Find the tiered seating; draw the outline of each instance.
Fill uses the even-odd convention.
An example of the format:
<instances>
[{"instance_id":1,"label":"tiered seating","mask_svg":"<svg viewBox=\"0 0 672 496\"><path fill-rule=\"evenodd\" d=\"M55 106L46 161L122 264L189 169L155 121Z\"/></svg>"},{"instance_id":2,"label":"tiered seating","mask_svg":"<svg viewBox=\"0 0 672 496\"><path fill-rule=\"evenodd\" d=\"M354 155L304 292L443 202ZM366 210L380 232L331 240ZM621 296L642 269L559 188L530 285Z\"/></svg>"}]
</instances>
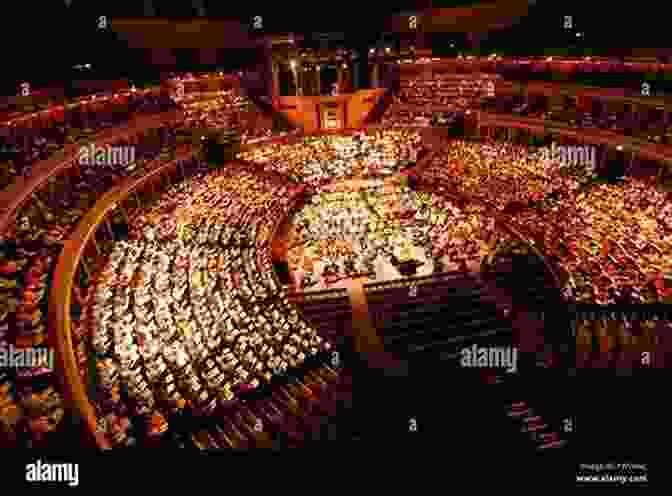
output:
<instances>
[{"instance_id":1,"label":"tiered seating","mask_svg":"<svg viewBox=\"0 0 672 496\"><path fill-rule=\"evenodd\" d=\"M258 147L238 155L239 159L262 165L265 169L280 172L297 181L314 184L330 181L332 177L348 176L362 174L387 174L398 172L403 165L417 158L421 138L417 132L384 130L369 134L358 133L354 136L328 136L304 138L303 142L290 145L273 143Z\"/></svg>"},{"instance_id":2,"label":"tiered seating","mask_svg":"<svg viewBox=\"0 0 672 496\"><path fill-rule=\"evenodd\" d=\"M341 343L344 336L350 336L352 332L352 310L347 290L343 289L333 289L335 290L313 291L289 296L290 301L300 308L304 317L319 329L321 334L335 343Z\"/></svg>"},{"instance_id":3,"label":"tiered seating","mask_svg":"<svg viewBox=\"0 0 672 496\"><path fill-rule=\"evenodd\" d=\"M0 128L0 169L3 175L0 179L0 189L10 185L17 175L29 176L36 161L43 160L60 150L67 144L77 143L88 144L95 134L103 129L120 125L129 120L130 116L145 113L156 113L165 112L176 108L176 104L166 96L156 95L149 92L140 92L111 98L99 103L95 101L88 104L65 108L60 107L45 115L41 113L38 118L16 124L6 125Z\"/></svg>"},{"instance_id":4,"label":"tiered seating","mask_svg":"<svg viewBox=\"0 0 672 496\"><path fill-rule=\"evenodd\" d=\"M130 242L116 243L100 276L88 324L94 326L92 344L106 368L98 387L99 417L109 418L119 407L121 383L128 387L129 411L161 426L170 415L185 416L188 411L199 417L209 417L207 429L195 433L193 442L200 447L268 445L274 432L282 431L290 445L306 438L300 431L320 428L313 411L332 412L338 397L327 393L322 404L301 385L270 386L274 375L301 375L318 393L327 387L324 379L337 380L333 371L323 367L317 368L318 379L298 370L313 355L313 367L323 340L289 303L286 293L278 287L270 273L269 246L272 227L287 211L294 195L291 185L274 182L271 178L254 176L243 169L203 177L170 189L149 209L131 212ZM254 403L254 416L239 404L230 403L251 390L272 392L273 398ZM116 435L113 421L106 426L115 444L128 445L128 438ZM285 416L291 425L282 427ZM162 228L152 229L158 220ZM192 407L185 411L185 401Z\"/></svg>"},{"instance_id":5,"label":"tiered seating","mask_svg":"<svg viewBox=\"0 0 672 496\"><path fill-rule=\"evenodd\" d=\"M459 349L473 344L494 346L506 344L511 345L511 325L499 316L496 307L481 294L479 283L471 276L460 273L435 274L430 280L411 280L390 281L366 286L369 307L378 327L383 332L386 349L407 355L414 359L434 358L459 366ZM409 286L416 287L412 291Z\"/></svg>"},{"instance_id":6,"label":"tiered seating","mask_svg":"<svg viewBox=\"0 0 672 496\"><path fill-rule=\"evenodd\" d=\"M396 101L403 104L423 106L430 105L452 106L462 110L479 108L481 99L489 95L497 78L493 75L483 74L465 74L443 73L434 75L431 79L420 77L413 79L402 79L400 91Z\"/></svg>"},{"instance_id":7,"label":"tiered seating","mask_svg":"<svg viewBox=\"0 0 672 496\"><path fill-rule=\"evenodd\" d=\"M195 102L187 105L187 114L185 122L187 128L206 129L217 129L239 127L243 128L241 139L243 144L253 143L258 140L272 136L273 132L273 121L271 117L256 107L250 99L233 90L220 92L217 97L211 100Z\"/></svg>"}]
</instances>

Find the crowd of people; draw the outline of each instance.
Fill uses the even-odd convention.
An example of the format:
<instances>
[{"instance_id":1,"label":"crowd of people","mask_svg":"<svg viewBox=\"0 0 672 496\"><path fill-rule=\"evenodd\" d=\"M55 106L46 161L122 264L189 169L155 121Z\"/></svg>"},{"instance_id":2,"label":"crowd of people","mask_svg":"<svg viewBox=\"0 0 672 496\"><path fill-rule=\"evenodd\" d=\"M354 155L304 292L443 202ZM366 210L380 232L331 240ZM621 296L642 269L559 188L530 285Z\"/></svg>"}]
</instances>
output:
<instances>
[{"instance_id":1,"label":"crowd of people","mask_svg":"<svg viewBox=\"0 0 672 496\"><path fill-rule=\"evenodd\" d=\"M657 191L653 179L626 178L621 185L590 185L591 173L566 174L557 160L545 159L524 147L503 143L444 142L417 174L420 186L411 188L397 174L423 156L423 142L417 130L385 129L344 136L309 137L296 144L264 144L238 155L244 163L222 174L200 175L166 191L156 205L129 211L129 240L102 247L108 258L92 281L77 286L75 301L83 311L73 324L83 380L89 380L90 346L98 355L98 414L104 430L115 445L133 446L141 429L132 423L146 423L151 438L166 431L167 417L187 409L206 414L235 400L240 392L259 389L286 370L299 367L330 347L291 305L272 274L269 245L275 229L305 185L314 188L310 203L293 216L289 268L300 277L299 287L321 289L342 276L361 274L382 278L390 266L414 260L426 271L471 270L512 238L494 220L500 215L526 235L562 272L566 293L578 303L670 303L669 275L672 271L672 208L668 193ZM243 127L243 143L272 135L272 126L241 95L227 91L216 98L187 106L184 121L164 123L150 138L140 137L134 163L72 167L36 191L0 244L0 346L43 347L47 342L47 299L56 259L78 221L102 194L129 175L142 174L176 149L178 128ZM165 111L176 108L173 100L141 94L129 97L127 113L72 110L36 133L7 128L0 138L5 183L30 172L32 165L71 143L88 140L99 130L127 120L132 113ZM0 370L0 443L19 432L31 443L56 427L65 414L58 390L52 369ZM439 105L450 95L437 89L449 83L438 80L431 84L415 82L401 92L406 104ZM652 333L649 323L623 323L621 336ZM277 404L308 402L299 385ZM385 122L398 125L416 116L389 113ZM272 418L275 407L263 406L252 418ZM578 331L579 340L591 335L591 324L582 324ZM454 200L448 191L473 199L472 203ZM224 438L237 437L235 425L225 429ZM312 386L326 381L312 375Z\"/></svg>"},{"instance_id":2,"label":"crowd of people","mask_svg":"<svg viewBox=\"0 0 672 496\"><path fill-rule=\"evenodd\" d=\"M547 96L533 94L521 95L506 93L499 94L496 90L497 81L502 77L494 74L470 74L434 73L429 77L424 75L402 79L400 89L393 99L392 103L383 115L381 121L385 126L430 126L432 121L431 107L440 107L444 110L463 112L467 110L476 110L533 117L561 122L577 127L610 130L630 136L636 136L656 143L667 144L672 143L672 122L664 118L664 110L653 108L642 108L637 114L619 109L609 109L607 103L603 101L589 109L579 108L577 99L567 99L561 104L551 102ZM426 107L426 110L408 109L406 105Z\"/></svg>"},{"instance_id":3,"label":"crowd of people","mask_svg":"<svg viewBox=\"0 0 672 496\"><path fill-rule=\"evenodd\" d=\"M469 74L437 73L428 78L424 76L402 80L400 90L393 102L397 104L424 106L433 106L452 107L459 110L476 109L480 108L482 99L495 96L495 85L498 77L491 74Z\"/></svg>"},{"instance_id":4,"label":"crowd of people","mask_svg":"<svg viewBox=\"0 0 672 496\"><path fill-rule=\"evenodd\" d=\"M22 347L47 345L47 316L48 294L55 263L65 240L85 213L101 195L128 176L145 174L153 166L172 157L179 142L178 130L187 126L184 120L165 122L157 129L144 130L129 143L120 141L117 145L135 147L135 160L131 163L106 164L102 165L77 164L54 177L34 194L5 233L0 248L0 340L4 346L11 344ZM15 179L17 171L12 169L14 162L31 165L34 160L46 158L69 143L90 141L97 131L128 119L133 114L145 112L155 113L177 108L174 100L142 92L130 94L125 101L128 112L87 111L85 107L69 107L42 128L31 132L21 128L9 128L2 136L3 142L2 153L13 158L3 170L9 183ZM32 402L41 404L49 397L49 403L36 418L61 418L63 410L59 392L52 387L44 390L44 384L56 384L53 371L49 369L26 369L20 378L14 373L3 371L0 384L0 416L6 440L22 430L30 438L30 425L36 426L34 434L46 424L52 432L57 423L21 422L26 412L39 410L25 406ZM228 93L214 105L229 109L240 108L242 98ZM86 344L83 340L75 348L84 370L89 359ZM22 146L37 143L45 149L39 154L30 156ZM75 299L78 304L85 302L85 291L78 292ZM188 118L194 115L186 108Z\"/></svg>"},{"instance_id":5,"label":"crowd of people","mask_svg":"<svg viewBox=\"0 0 672 496\"><path fill-rule=\"evenodd\" d=\"M271 235L301 188L242 168L193 178L165 191L155 205L130 213L129 240L116 243L98 278L90 300L92 345L102 360L98 395L99 417L119 416L120 381L125 383L134 405L133 415L145 415L148 421L167 415L166 405L189 405L202 414L214 411L218 404L234 401L236 391L254 389L271 382L272 377L301 366L306 360L331 347L289 302L287 293L278 284L271 273L270 248Z\"/></svg>"},{"instance_id":6,"label":"crowd of people","mask_svg":"<svg viewBox=\"0 0 672 496\"><path fill-rule=\"evenodd\" d=\"M424 164L421 176L449 185L458 191L481 199L501 211L515 202L539 201L547 196L565 195L570 191L575 191L583 184L594 177L595 172L586 165L575 169L565 165L558 159L546 157L531 148L508 143L492 142L472 142L461 140L445 140Z\"/></svg>"},{"instance_id":7,"label":"crowd of people","mask_svg":"<svg viewBox=\"0 0 672 496\"><path fill-rule=\"evenodd\" d=\"M42 347L47 345L48 327L47 322L49 289L52 285L53 271L64 241L68 238L87 210L92 207L100 195L134 172L145 173L160 155L175 146L175 134L173 124L167 124L158 131L159 140L147 146L140 146L135 163L104 166L80 165L78 174L72 169L65 170L63 175L55 177L36 192L6 233L0 247L0 343L4 346L13 345L21 347ZM17 377L6 376L7 395L3 400L0 416L11 426L16 426L21 416L22 404L42 398L40 391L44 384L56 380L52 369L25 369L25 376L16 383ZM80 355L86 359L86 353L80 349ZM58 394L53 388L50 398ZM50 415L51 409L45 409Z\"/></svg>"},{"instance_id":8,"label":"crowd of people","mask_svg":"<svg viewBox=\"0 0 672 496\"><path fill-rule=\"evenodd\" d=\"M383 130L370 133L360 132L350 136L334 136L306 137L300 143L292 144L274 143L260 146L238 155L239 159L261 165L266 169L274 170L286 175L296 181L311 185L316 185L331 177L339 177L363 175L390 174L398 173L401 169L417 160L422 148L420 135L416 132L401 130Z\"/></svg>"},{"instance_id":9,"label":"crowd of people","mask_svg":"<svg viewBox=\"0 0 672 496\"><path fill-rule=\"evenodd\" d=\"M258 109L251 99L232 89L227 91L222 91L213 98L188 104L185 108L185 127L190 128L213 129L237 129L241 131L241 143L245 145L257 142L273 135L273 119Z\"/></svg>"},{"instance_id":10,"label":"crowd of people","mask_svg":"<svg viewBox=\"0 0 672 496\"><path fill-rule=\"evenodd\" d=\"M118 126L139 114L154 114L176 109L177 105L169 97L148 92L138 92L122 97L118 97L98 108L95 102L85 105L81 104L59 108L49 113L44 112L29 124L7 125L0 128L0 188L4 188L13 182L17 176L30 176L34 164L51 156L68 144L89 142L102 129Z\"/></svg>"},{"instance_id":11,"label":"crowd of people","mask_svg":"<svg viewBox=\"0 0 672 496\"><path fill-rule=\"evenodd\" d=\"M507 233L496 227L492 211L478 205L461 205L437 192L412 190L400 177L341 181L317 188L309 203L292 216L289 240L289 269L297 279L297 288L327 289L330 282L355 275L365 275L371 279L400 278L399 270L393 268L409 261L416 262L421 269L419 275L448 270L478 270L483 257L492 254L497 242L511 238Z\"/></svg>"}]
</instances>

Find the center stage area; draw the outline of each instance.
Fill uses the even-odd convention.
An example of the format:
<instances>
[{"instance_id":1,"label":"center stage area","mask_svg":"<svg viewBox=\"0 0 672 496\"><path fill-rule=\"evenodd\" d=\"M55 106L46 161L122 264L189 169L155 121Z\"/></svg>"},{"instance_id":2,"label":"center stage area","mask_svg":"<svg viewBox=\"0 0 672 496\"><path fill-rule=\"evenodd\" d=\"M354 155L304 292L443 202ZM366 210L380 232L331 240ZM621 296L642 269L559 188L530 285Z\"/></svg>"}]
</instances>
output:
<instances>
[{"instance_id":1,"label":"center stage area","mask_svg":"<svg viewBox=\"0 0 672 496\"><path fill-rule=\"evenodd\" d=\"M461 205L439 194L411 189L405 176L386 176L382 177L360 177L333 181L304 194L277 232L273 245L273 256L277 266L286 267L290 277L285 276L285 282L295 291L318 291L348 287L352 277L365 284L411 277L426 276L447 270L478 271L482 258L489 253L489 244L496 240L494 229L494 219L489 219L484 209L471 205Z\"/></svg>"}]
</instances>

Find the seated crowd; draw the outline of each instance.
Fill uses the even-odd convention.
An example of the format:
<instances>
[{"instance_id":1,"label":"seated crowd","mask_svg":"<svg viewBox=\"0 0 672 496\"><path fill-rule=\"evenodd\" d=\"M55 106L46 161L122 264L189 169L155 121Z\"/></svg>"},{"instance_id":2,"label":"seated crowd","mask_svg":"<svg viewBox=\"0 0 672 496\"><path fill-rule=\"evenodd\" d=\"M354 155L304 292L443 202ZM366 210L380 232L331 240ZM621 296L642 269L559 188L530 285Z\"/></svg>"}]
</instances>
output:
<instances>
[{"instance_id":1,"label":"seated crowd","mask_svg":"<svg viewBox=\"0 0 672 496\"><path fill-rule=\"evenodd\" d=\"M669 275L672 271L672 228L669 195L657 189L655 177L625 177L623 184L602 184L594 180L594 171L581 171L577 174L567 173L556 161L540 158L520 146L497 143L477 144L454 141L446 144L445 152L433 154L427 168L419 172L419 179L428 178L430 183L475 196L506 216L506 221L534 243L554 266L559 273L565 296L580 303L669 303L671 294ZM585 321L579 323L577 334L585 342L591 341L589 336L608 335L622 343L654 343L657 335L669 332L670 322L611 323L609 328Z\"/></svg>"},{"instance_id":2,"label":"seated crowd","mask_svg":"<svg viewBox=\"0 0 672 496\"><path fill-rule=\"evenodd\" d=\"M47 323L48 291L54 267L63 243L87 210L92 207L99 196L129 175L143 175L153 166L159 165L174 155L178 129L184 127L184 121L165 122L157 129L138 130L140 136L131 136L129 141L114 144L135 146L135 160L130 163L103 165L75 164L50 180L33 194L17 219L3 235L4 239L0 245L0 340L4 346L11 344L21 347L44 346L47 342ZM38 436L42 430L55 430L57 422L47 423L41 422L45 412L49 419L61 419L63 412L60 394L48 384L56 384L52 369L27 369L18 373L3 371L0 383L0 416L2 420L3 444L13 439ZM95 131L109 125L108 120L114 122L130 118L130 112L89 112L67 109L62 117L65 123L50 122L48 128L34 132L46 131L47 146L53 151L69 142L90 140ZM165 102L159 97L142 94L131 94L128 99L128 106L136 112L156 112L176 108L172 99ZM29 131L12 128L5 138L16 144ZM87 361L86 345L76 348L84 369ZM77 292L75 302L80 307L84 300L83 292ZM10 182L16 177L14 170L4 169ZM36 412L36 421L24 421L30 412ZM51 143L50 129L60 137ZM64 131L75 132L77 128L85 129L78 134L69 135ZM8 150L14 158L17 151L13 148ZM226 104L237 104L240 100L233 99ZM45 158L48 154L43 153L39 158ZM86 287L87 281L79 281Z\"/></svg>"},{"instance_id":3,"label":"seated crowd","mask_svg":"<svg viewBox=\"0 0 672 496\"><path fill-rule=\"evenodd\" d=\"M644 109L643 113L637 116L631 112L610 110L608 108L595 106L588 111L577 108L575 103L567 102L562 107L550 108L546 97L531 95L525 97L497 96L496 100L483 106L481 110L505 114L515 114L555 121L577 127L607 130L661 144L672 144L672 122L664 122L663 111L653 108Z\"/></svg>"},{"instance_id":4,"label":"seated crowd","mask_svg":"<svg viewBox=\"0 0 672 496\"><path fill-rule=\"evenodd\" d=\"M186 108L185 127L190 128L218 129L227 128L242 128L241 140L243 145L257 140L269 137L273 134L273 124L272 119L260 111L250 99L233 90L220 92L216 98L190 104Z\"/></svg>"},{"instance_id":5,"label":"seated crowd","mask_svg":"<svg viewBox=\"0 0 672 496\"><path fill-rule=\"evenodd\" d=\"M360 132L352 136L333 136L307 137L297 144L267 144L239 154L239 159L262 165L265 169L277 171L288 176L295 181L313 185L321 183L325 178L375 174L392 174L398 172L403 166L411 164L417 160L422 148L421 138L417 132L402 130L384 130L371 133Z\"/></svg>"},{"instance_id":6,"label":"seated crowd","mask_svg":"<svg viewBox=\"0 0 672 496\"><path fill-rule=\"evenodd\" d=\"M672 121L664 119L664 110L653 108L643 108L638 115L625 110L621 111L609 110L606 105L596 105L587 110L576 107L577 101L568 99L561 105L552 106L548 97L534 94L525 95L497 94L496 85L501 76L494 74L461 74L435 73L431 77L417 76L402 79L400 91L393 97L393 102L383 116L382 123L387 126L425 126L430 125L432 115L430 110L408 110L404 105L448 108L458 112L470 109L507 114L521 115L561 122L578 127L606 129L658 143L667 144L672 143Z\"/></svg>"},{"instance_id":7,"label":"seated crowd","mask_svg":"<svg viewBox=\"0 0 672 496\"><path fill-rule=\"evenodd\" d=\"M414 260L421 267L420 274L460 269L478 270L483 257L489 255L498 242L511 238L495 225L494 219L486 208L475 205L461 205L437 192L412 190L397 177L362 180L340 181L317 188L311 202L292 216L289 240L289 255L290 271L298 278L297 287L321 289L328 287L330 282L355 274L365 274L371 279L386 279L400 276L392 267Z\"/></svg>"},{"instance_id":8,"label":"seated crowd","mask_svg":"<svg viewBox=\"0 0 672 496\"><path fill-rule=\"evenodd\" d=\"M13 182L16 176L29 176L36 161L48 158L68 144L89 142L97 133L104 129L121 125L137 114L147 113L154 114L171 110L177 108L175 103L167 96L139 92L124 96L118 96L110 102L82 104L60 108L48 113L44 113L29 122L12 125L5 123L0 130L0 188L4 188Z\"/></svg>"},{"instance_id":9,"label":"seated crowd","mask_svg":"<svg viewBox=\"0 0 672 496\"><path fill-rule=\"evenodd\" d=\"M87 268L96 276L77 285L75 303L81 309L73 324L83 379L89 381L90 347L98 354L98 399L95 404L102 428L117 446L150 443L166 431L166 419L191 412L204 417L229 416L225 425L215 422L190 439L199 447L263 445L267 429L282 431L290 423L288 438L295 446L316 425L303 414L325 411L316 397L325 398L326 383L342 380L332 369L324 366L274 390L270 399L234 411L230 407L243 393L262 389L289 369L297 370L331 348L292 306L271 273L270 238L301 190L297 182L318 187L314 203L295 216L294 240L300 245L290 260L295 267L310 267L304 285L313 284L314 258L323 258L321 275L372 271L376 257L399 260L423 258L436 270L464 269L490 255L511 235L499 229L494 215L507 214L512 203L522 205L505 219L529 237L562 271L566 292L579 302L669 302L670 293L664 277L672 271L672 228L669 198L656 190L652 180L629 178L621 185L602 185L583 191L593 173L561 174L559 163L538 158L523 147L508 144L445 142L426 167L418 172L419 192L396 181L373 180L356 193L328 183L335 177L394 174L418 160L424 146L418 132L407 130L379 130L353 136L304 138L299 144L265 144L238 155L244 163L224 173L201 175L168 189L154 205L127 211L129 240L101 245L106 262ZM231 92L187 109L185 122L168 122L138 138L136 160L131 164L71 167L38 189L0 244L0 344L26 347L46 345L48 292L62 244L99 196L129 175L142 174L174 153L179 127L245 127L244 142L270 135L270 127L262 115L240 109L249 102ZM52 369L0 370L0 443L21 432L27 437L55 429L64 414ZM89 139L97 130L128 119L130 114L67 110L62 123L51 122L40 135L11 129L2 135L1 153L11 158L4 170L9 182L68 143ZM175 108L173 100L143 95L128 98L134 112L158 112ZM651 326L625 323L621 330L625 342L636 334L651 335ZM427 185L480 200L473 205L457 201ZM431 99L434 95L408 89L409 98ZM591 340L588 323L577 332L577 339ZM657 332L670 332L670 322L654 323ZM260 169L286 176L286 183Z\"/></svg>"},{"instance_id":10,"label":"seated crowd","mask_svg":"<svg viewBox=\"0 0 672 496\"><path fill-rule=\"evenodd\" d=\"M494 75L484 74L467 74L440 73L434 74L431 78L421 77L402 79L400 92L395 98L394 103L407 105L428 106L447 106L462 110L480 108L480 100L490 95L494 96L495 88L495 83L498 77Z\"/></svg>"},{"instance_id":11,"label":"seated crowd","mask_svg":"<svg viewBox=\"0 0 672 496\"><path fill-rule=\"evenodd\" d=\"M289 303L288 296L271 274L270 243L274 226L283 218L299 189L241 168L194 178L165 191L155 205L130 213L130 240L115 244L93 287L84 298L90 305L89 330L80 330L81 335L91 334L102 372L97 398L107 398L96 403L100 417L114 419L120 415L120 408L157 425L162 424L161 418L187 406L198 415L205 416L230 405L238 393L269 385L273 377L301 367L306 361L331 348ZM121 408L119 392L125 385L135 410ZM115 430L114 421L106 426Z\"/></svg>"}]
</instances>

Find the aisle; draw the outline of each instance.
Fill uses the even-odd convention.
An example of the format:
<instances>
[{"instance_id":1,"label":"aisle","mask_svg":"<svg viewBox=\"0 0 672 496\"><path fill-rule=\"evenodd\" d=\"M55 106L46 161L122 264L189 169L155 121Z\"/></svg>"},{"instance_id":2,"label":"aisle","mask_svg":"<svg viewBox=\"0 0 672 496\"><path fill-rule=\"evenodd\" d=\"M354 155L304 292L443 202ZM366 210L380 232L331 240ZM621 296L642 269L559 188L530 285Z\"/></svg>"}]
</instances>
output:
<instances>
[{"instance_id":1,"label":"aisle","mask_svg":"<svg viewBox=\"0 0 672 496\"><path fill-rule=\"evenodd\" d=\"M378 334L373 324L369 311L364 289L364 284L367 278L354 278L349 280L350 283L348 289L352 307L353 327L353 336L355 351L358 353L384 352L382 340Z\"/></svg>"}]
</instances>

